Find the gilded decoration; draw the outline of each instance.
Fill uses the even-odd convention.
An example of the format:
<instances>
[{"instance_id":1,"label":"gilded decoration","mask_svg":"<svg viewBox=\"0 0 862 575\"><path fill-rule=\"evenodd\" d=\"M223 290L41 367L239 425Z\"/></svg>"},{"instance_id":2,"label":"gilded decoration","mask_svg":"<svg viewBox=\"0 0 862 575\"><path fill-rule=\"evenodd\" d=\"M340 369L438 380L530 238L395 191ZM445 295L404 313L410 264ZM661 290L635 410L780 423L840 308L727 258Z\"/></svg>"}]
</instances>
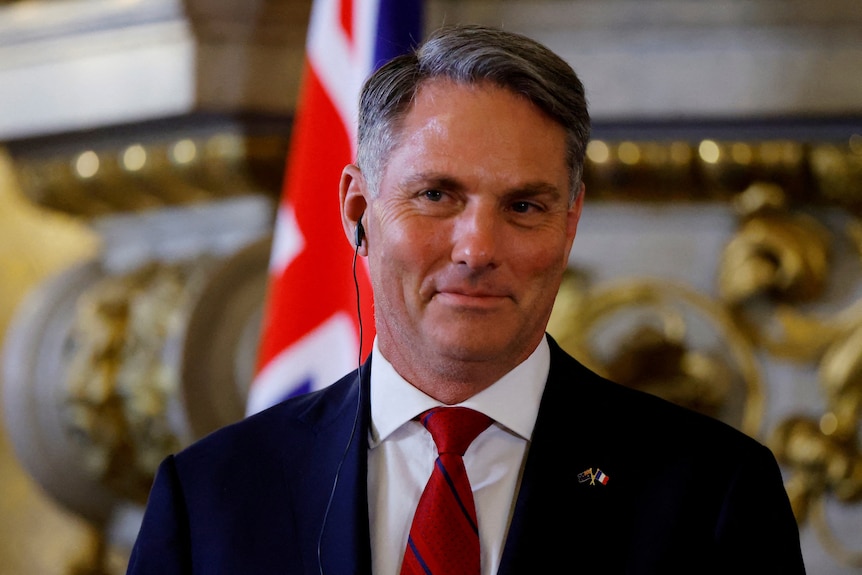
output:
<instances>
[{"instance_id":1,"label":"gilded decoration","mask_svg":"<svg viewBox=\"0 0 862 575\"><path fill-rule=\"evenodd\" d=\"M564 280L549 329L564 347L590 367L616 382L655 394L695 410L726 421L755 437L760 433L764 397L763 383L754 351L727 311L717 302L683 285L652 279L633 279L588 288L574 270Z\"/></svg>"},{"instance_id":2,"label":"gilded decoration","mask_svg":"<svg viewBox=\"0 0 862 575\"><path fill-rule=\"evenodd\" d=\"M780 422L770 434L770 443L777 456L791 471L787 489L799 522L811 520L825 548L846 564L862 568L862 551L853 551L830 530L824 506L830 499L847 505L862 501L862 452L858 441L862 400L862 381L859 377L862 363L862 323L858 301L828 314L807 313L804 306L821 300L830 277L830 251L837 238L819 221L786 205L779 187L759 185L751 187L739 196L741 228L728 244L720 264L720 293L751 341L771 355L814 364L825 409L819 417L802 414L791 416ZM844 232L856 248L859 260L857 234L859 221L851 216Z\"/></svg>"},{"instance_id":3,"label":"gilded decoration","mask_svg":"<svg viewBox=\"0 0 862 575\"><path fill-rule=\"evenodd\" d=\"M81 445L84 456L82 464L95 480L132 501L144 504L156 467L163 458L182 447L187 438L180 435L175 422L181 383L176 354L169 349L181 336L191 307L207 280L214 263L206 257L177 264L150 263L130 273L100 278L78 298L68 345L65 388L62 412L68 433Z\"/></svg>"}]
</instances>

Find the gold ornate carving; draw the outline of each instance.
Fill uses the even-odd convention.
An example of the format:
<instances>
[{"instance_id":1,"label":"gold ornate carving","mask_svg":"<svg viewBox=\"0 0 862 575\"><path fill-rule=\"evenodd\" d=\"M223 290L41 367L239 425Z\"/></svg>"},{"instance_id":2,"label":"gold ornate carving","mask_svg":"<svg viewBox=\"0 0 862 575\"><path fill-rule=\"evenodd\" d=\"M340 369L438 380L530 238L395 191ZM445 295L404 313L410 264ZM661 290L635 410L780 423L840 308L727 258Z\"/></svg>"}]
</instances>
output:
<instances>
[{"instance_id":1,"label":"gold ornate carving","mask_svg":"<svg viewBox=\"0 0 862 575\"><path fill-rule=\"evenodd\" d=\"M51 145L37 154L21 151L16 159L17 172L24 194L36 205L87 220L120 213L134 213L179 206L197 204L250 194L260 194L276 198L280 190L288 139L287 133L240 135L230 128L214 132L132 137L118 145L116 135L103 143L97 138L84 147L79 140L69 144L55 143L57 154L51 153ZM268 130L279 129L275 122Z\"/></svg>"},{"instance_id":2,"label":"gold ornate carving","mask_svg":"<svg viewBox=\"0 0 862 575\"><path fill-rule=\"evenodd\" d=\"M810 153L809 164L814 175L819 183L825 197L857 213L862 206L862 134L854 134L850 139L846 147L827 142L814 145Z\"/></svg>"},{"instance_id":3,"label":"gold ornate carving","mask_svg":"<svg viewBox=\"0 0 862 575\"><path fill-rule=\"evenodd\" d=\"M564 280L548 329L563 346L591 368L624 385L640 388L685 406L725 420L753 436L760 432L764 399L763 384L753 349L724 308L716 302L682 285L660 280L632 279L609 286L588 288L583 277L571 271Z\"/></svg>"},{"instance_id":4,"label":"gold ornate carving","mask_svg":"<svg viewBox=\"0 0 862 575\"><path fill-rule=\"evenodd\" d=\"M785 201L781 188L774 184L758 182L753 184L735 199L734 204L743 217L742 226L724 249L719 270L719 291L723 300L733 305L764 294L792 302L809 301L822 293L826 277L830 240L828 231L813 218L804 214L789 213L784 209Z\"/></svg>"},{"instance_id":5,"label":"gold ornate carving","mask_svg":"<svg viewBox=\"0 0 862 575\"><path fill-rule=\"evenodd\" d=\"M825 410L818 420L812 416L798 415L792 416L781 422L774 431L771 442L777 457L793 471L786 488L799 522L811 519L816 532L824 547L845 564L862 568L862 551L851 551L831 529L826 512L827 501L832 500L845 505L862 503L862 458L858 438L858 431L862 413L862 325L859 325L845 337L835 339L823 355L819 371L819 382L825 398Z\"/></svg>"},{"instance_id":6,"label":"gold ornate carving","mask_svg":"<svg viewBox=\"0 0 862 575\"><path fill-rule=\"evenodd\" d=\"M768 440L780 462L791 471L786 485L797 519L801 523L811 520L824 548L844 564L862 567L862 551L851 551L830 528L826 511L826 502L833 500L843 505L858 503L862 498L862 458L858 437L862 404L862 306L859 300L832 314L819 315L804 311L803 304L816 302L823 297L831 270L830 252L834 239L827 227L811 216L794 211L787 205L782 189L771 184L755 184L744 191L737 199L742 221L740 229L727 245L720 262L719 287L726 304L752 341L772 356L798 363L812 363L819 366L819 386L825 401L825 409L819 418L805 414L792 415L777 423ZM852 242L859 246L859 222L851 221L846 230Z\"/></svg>"},{"instance_id":7,"label":"gold ornate carving","mask_svg":"<svg viewBox=\"0 0 862 575\"><path fill-rule=\"evenodd\" d=\"M167 455L183 445L176 412L172 415L180 384L176 354L171 347L182 332L189 305L200 288L211 263L205 257L190 263L168 264L151 263L131 273L105 277L86 292L79 300L69 349L65 404L66 423L71 434L85 447L86 459L83 463L92 475L119 494L137 502L145 502L156 466Z\"/></svg>"},{"instance_id":8,"label":"gold ornate carving","mask_svg":"<svg viewBox=\"0 0 862 575\"><path fill-rule=\"evenodd\" d=\"M777 357L811 360L822 352L824 344L834 338L839 331L835 323L829 324L802 316L797 310L797 304L814 301L822 295L827 279L832 238L826 227L809 215L789 211L782 189L774 184L759 182L752 185L733 200L742 220L739 230L726 245L719 262L719 292L722 299L735 313L740 324L755 343Z\"/></svg>"}]
</instances>

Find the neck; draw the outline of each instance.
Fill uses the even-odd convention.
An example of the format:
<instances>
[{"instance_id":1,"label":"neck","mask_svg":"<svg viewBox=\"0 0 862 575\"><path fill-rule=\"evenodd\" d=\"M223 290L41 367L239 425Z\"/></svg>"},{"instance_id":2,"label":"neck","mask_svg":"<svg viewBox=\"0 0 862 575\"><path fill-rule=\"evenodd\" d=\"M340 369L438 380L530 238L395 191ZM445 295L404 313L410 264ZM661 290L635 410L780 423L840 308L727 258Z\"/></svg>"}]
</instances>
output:
<instances>
[{"instance_id":1,"label":"neck","mask_svg":"<svg viewBox=\"0 0 862 575\"><path fill-rule=\"evenodd\" d=\"M501 362L498 357L491 360L464 360L459 358L443 357L429 358L398 346L386 346L381 339L379 348L381 352L404 379L422 392L446 405L461 403L492 385L529 356L506 358Z\"/></svg>"}]
</instances>

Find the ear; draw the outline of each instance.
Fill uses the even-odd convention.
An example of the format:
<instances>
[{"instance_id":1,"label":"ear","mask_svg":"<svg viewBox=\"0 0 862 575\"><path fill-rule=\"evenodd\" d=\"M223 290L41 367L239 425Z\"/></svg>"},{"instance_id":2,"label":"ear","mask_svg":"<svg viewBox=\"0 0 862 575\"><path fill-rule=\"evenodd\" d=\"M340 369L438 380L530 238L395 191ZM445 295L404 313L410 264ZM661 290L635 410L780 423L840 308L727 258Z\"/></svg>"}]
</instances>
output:
<instances>
[{"instance_id":1,"label":"ear","mask_svg":"<svg viewBox=\"0 0 862 575\"><path fill-rule=\"evenodd\" d=\"M355 241L357 236L357 227L368 206L368 192L366 183L360 169L354 164L349 164L343 169L339 187L339 193L341 216L344 231L352 247L357 248ZM358 254L364 257L368 254L368 240L366 232L364 239L358 247ZM366 219L363 224L366 231L368 227Z\"/></svg>"}]
</instances>

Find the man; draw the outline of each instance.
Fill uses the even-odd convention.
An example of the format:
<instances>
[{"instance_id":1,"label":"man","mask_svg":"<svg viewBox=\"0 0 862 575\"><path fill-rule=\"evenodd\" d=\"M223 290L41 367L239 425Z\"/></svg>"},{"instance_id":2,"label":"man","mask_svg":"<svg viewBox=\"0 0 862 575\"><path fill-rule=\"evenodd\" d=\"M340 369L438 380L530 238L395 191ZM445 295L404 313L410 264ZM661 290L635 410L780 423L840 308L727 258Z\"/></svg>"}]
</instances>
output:
<instances>
[{"instance_id":1,"label":"man","mask_svg":"<svg viewBox=\"0 0 862 575\"><path fill-rule=\"evenodd\" d=\"M361 93L357 164L345 167L339 192L344 229L359 256L367 257L374 290L377 338L366 363L326 389L288 401L213 434L167 460L160 466L128 573L351 573L398 574L405 563L418 564L411 524L438 451L418 416L439 405L469 407L494 421L467 447L463 458L473 495L482 575L560 572L651 574L688 573L804 573L797 530L775 459L765 447L726 425L599 378L561 350L545 330L574 239L585 193L581 177L589 124L583 87L572 69L549 50L524 37L495 29L467 26L440 29L415 54L396 58L373 75Z\"/></svg>"}]
</instances>

